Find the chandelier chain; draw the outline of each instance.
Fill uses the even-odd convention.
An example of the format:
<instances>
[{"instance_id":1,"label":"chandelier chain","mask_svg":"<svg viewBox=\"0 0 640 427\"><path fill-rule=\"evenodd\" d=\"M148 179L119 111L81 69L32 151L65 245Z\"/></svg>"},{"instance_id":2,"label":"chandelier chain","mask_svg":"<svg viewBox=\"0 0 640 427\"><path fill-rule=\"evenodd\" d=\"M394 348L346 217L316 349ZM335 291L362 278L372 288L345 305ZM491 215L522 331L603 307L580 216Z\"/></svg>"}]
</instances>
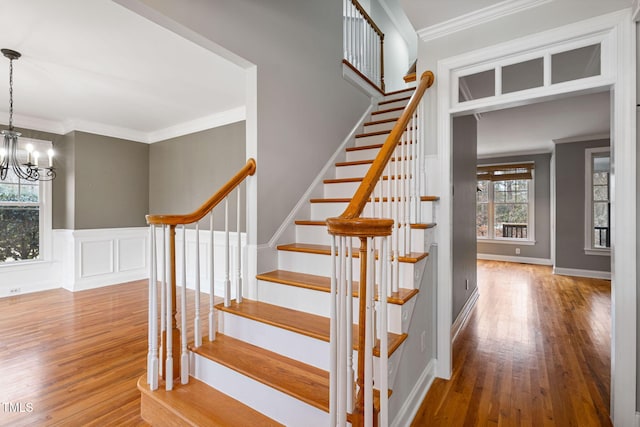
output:
<instances>
[{"instance_id":1,"label":"chandelier chain","mask_svg":"<svg viewBox=\"0 0 640 427\"><path fill-rule=\"evenodd\" d=\"M13 59L10 59L9 76L9 98L10 102L9 117L9 130L13 130L13 123L12 125L13 117Z\"/></svg>"}]
</instances>

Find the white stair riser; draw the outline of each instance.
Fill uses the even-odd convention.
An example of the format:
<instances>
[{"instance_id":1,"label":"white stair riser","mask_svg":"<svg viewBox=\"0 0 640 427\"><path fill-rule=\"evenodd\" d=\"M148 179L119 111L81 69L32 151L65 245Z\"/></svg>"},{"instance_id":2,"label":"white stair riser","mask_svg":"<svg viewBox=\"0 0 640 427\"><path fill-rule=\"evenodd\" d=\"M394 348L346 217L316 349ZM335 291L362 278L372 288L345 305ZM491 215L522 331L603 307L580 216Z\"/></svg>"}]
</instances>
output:
<instances>
[{"instance_id":1,"label":"white stair riser","mask_svg":"<svg viewBox=\"0 0 640 427\"><path fill-rule=\"evenodd\" d=\"M283 270L322 276L326 276L330 274L331 268L331 258L329 255L306 253L302 252L284 251L280 250L278 253L278 265L280 270ZM414 288L414 263L399 262L399 286L410 289ZM353 258L353 280L359 280L360 262L359 258ZM378 276L379 272L376 272L376 282Z\"/></svg>"},{"instance_id":2,"label":"white stair riser","mask_svg":"<svg viewBox=\"0 0 640 427\"><path fill-rule=\"evenodd\" d=\"M378 110L383 110L400 107L405 107L408 103L409 100L405 99L402 99L409 95L403 95L398 97L401 99L391 102L385 102L387 101L391 101L391 99L385 100L383 104L379 104L378 106Z\"/></svg>"},{"instance_id":3,"label":"white stair riser","mask_svg":"<svg viewBox=\"0 0 640 427\"><path fill-rule=\"evenodd\" d=\"M404 98L410 96L414 93L416 85L412 83L413 84L408 84L404 87L407 88L413 88L414 90L412 91L403 91L388 95L384 96L382 100L379 102L386 101L387 101L395 99Z\"/></svg>"},{"instance_id":4,"label":"white stair riser","mask_svg":"<svg viewBox=\"0 0 640 427\"><path fill-rule=\"evenodd\" d=\"M370 168L372 163L368 163L366 164L359 164L355 165L343 166L336 167L336 178L360 178L364 177Z\"/></svg>"},{"instance_id":5,"label":"white stair riser","mask_svg":"<svg viewBox=\"0 0 640 427\"><path fill-rule=\"evenodd\" d=\"M330 363L329 356L329 342L313 338L277 327L228 313L224 313L225 334L268 350L313 366L328 372ZM396 366L400 351L396 351L389 359L390 366ZM374 382L377 378L378 357L374 357ZM354 351L354 365L357 364L357 351ZM296 350L296 356L289 355ZM308 425L306 424L288 424L292 425Z\"/></svg>"},{"instance_id":6,"label":"white stair riser","mask_svg":"<svg viewBox=\"0 0 640 427\"><path fill-rule=\"evenodd\" d=\"M296 225L296 243L302 243L324 245L331 245L331 237L327 231L327 226L307 225ZM420 229L411 229L411 234L410 238L411 242L411 252L426 252L433 241L433 236L434 232L432 228L426 230ZM359 248L360 243L360 239L353 239L353 248Z\"/></svg>"},{"instance_id":7,"label":"white stair riser","mask_svg":"<svg viewBox=\"0 0 640 427\"><path fill-rule=\"evenodd\" d=\"M259 280L258 283L258 299L263 302L313 314L325 317L330 317L330 293ZM388 323L389 331L398 334L407 331L403 329L402 319L404 305L392 304L388 304ZM358 324L357 314L358 310L359 299L354 297L353 302L354 324Z\"/></svg>"},{"instance_id":8,"label":"white stair riser","mask_svg":"<svg viewBox=\"0 0 640 427\"><path fill-rule=\"evenodd\" d=\"M322 221L326 220L328 218L340 216L344 211L348 204L347 203L337 202L328 203L322 202L324 203L311 203L311 220ZM435 222L433 216L433 202L420 202L421 215L420 222L424 223ZM371 211L370 202L365 207L365 216Z\"/></svg>"},{"instance_id":9,"label":"white stair riser","mask_svg":"<svg viewBox=\"0 0 640 427\"><path fill-rule=\"evenodd\" d=\"M333 182L324 184L323 191L324 198L352 198L362 181L349 181L347 182ZM395 180L393 178L390 183L388 180L383 180L381 187L379 184L374 193L376 197L380 196L381 191L383 197L387 197L389 193L394 194L395 191L402 192L403 190L401 186L405 185L404 191L411 191L405 187L411 184L405 184L402 182L398 182L398 189L395 188L396 184Z\"/></svg>"},{"instance_id":10,"label":"white stair riser","mask_svg":"<svg viewBox=\"0 0 640 427\"><path fill-rule=\"evenodd\" d=\"M363 129L363 133L366 133L382 131L388 131L392 130L396 122L397 121L393 121L391 122L387 122L375 124L369 124L364 126Z\"/></svg>"},{"instance_id":11,"label":"white stair riser","mask_svg":"<svg viewBox=\"0 0 640 427\"><path fill-rule=\"evenodd\" d=\"M346 161L374 160L378 153L380 148L369 148L371 149L355 150L346 152Z\"/></svg>"},{"instance_id":12,"label":"white stair riser","mask_svg":"<svg viewBox=\"0 0 640 427\"><path fill-rule=\"evenodd\" d=\"M386 140L390 133L385 133L383 134L355 137L355 146L365 146L377 144L383 144Z\"/></svg>"},{"instance_id":13,"label":"white stair riser","mask_svg":"<svg viewBox=\"0 0 640 427\"><path fill-rule=\"evenodd\" d=\"M241 374L231 369L196 354L192 354L191 374L196 378L250 407L283 424L287 425L326 426L329 422L329 414L286 394Z\"/></svg>"},{"instance_id":14,"label":"white stair riser","mask_svg":"<svg viewBox=\"0 0 640 427\"><path fill-rule=\"evenodd\" d=\"M402 113L402 110L391 110L393 111L388 111L376 114L372 114L370 118L370 121L386 120L387 119L394 118L396 119L400 117ZM387 109L382 109L385 110Z\"/></svg>"}]
</instances>

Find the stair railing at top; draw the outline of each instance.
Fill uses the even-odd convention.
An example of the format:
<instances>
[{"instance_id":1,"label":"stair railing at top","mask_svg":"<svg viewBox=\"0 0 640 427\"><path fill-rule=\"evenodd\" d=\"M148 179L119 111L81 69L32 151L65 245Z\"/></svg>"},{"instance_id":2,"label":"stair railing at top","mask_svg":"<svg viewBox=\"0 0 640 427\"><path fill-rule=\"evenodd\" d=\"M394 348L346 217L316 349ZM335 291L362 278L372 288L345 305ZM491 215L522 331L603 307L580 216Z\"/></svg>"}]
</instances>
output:
<instances>
[{"instance_id":1,"label":"stair railing at top","mask_svg":"<svg viewBox=\"0 0 640 427\"><path fill-rule=\"evenodd\" d=\"M349 204L341 216L327 219L328 230L332 237L330 373L330 412L331 426L346 426L348 421L355 426L388 426L388 346L387 297L399 289L399 283L403 280L399 259L411 253L411 224L423 222L426 218L421 205L421 196L425 191L424 141L417 122L422 113L422 97L434 80L433 72L424 72L415 91L372 164ZM357 274L359 278L358 292L357 373L353 369L353 349L352 276ZM379 337L379 370L374 384L374 348ZM374 407L374 388L379 391L379 415ZM379 308L375 316L375 284L377 280ZM353 258L359 258L359 272L353 272ZM358 252L354 254L353 237L359 245ZM361 217L366 210L369 217Z\"/></svg>"},{"instance_id":2,"label":"stair railing at top","mask_svg":"<svg viewBox=\"0 0 640 427\"><path fill-rule=\"evenodd\" d=\"M224 201L224 304L229 307L232 296L231 277L231 262L235 264L235 293L238 304L242 301L242 277L241 273L243 246L241 235L241 185L248 176L254 175L256 168L255 159L249 159L245 165L224 185L196 211L185 215L146 215L147 222L150 226L149 323L149 342L147 362L147 381L152 391L158 389L160 376L164 379L166 390L172 390L175 379L179 377L182 384L189 383L189 366L187 324L187 231L186 226L194 223L195 239L195 253L193 261L194 268L193 272L195 293L194 299L193 328L194 346L199 347L202 343L202 334L200 306L200 237L199 222L209 215L209 244L208 248L209 298L208 328L210 341L215 340L216 320L214 309L215 272L214 265L214 221L213 210ZM176 239L176 227L182 228L182 238L180 314L180 328L178 328L177 294ZM229 195L236 189L237 214L236 219L236 245L233 255L230 238L229 217ZM160 251L155 243L160 239ZM158 304L158 292L161 296Z\"/></svg>"},{"instance_id":3,"label":"stair railing at top","mask_svg":"<svg viewBox=\"0 0 640 427\"><path fill-rule=\"evenodd\" d=\"M384 42L384 34L367 13L357 0L343 0L343 62L384 93L385 88L384 77L384 56L383 52Z\"/></svg>"}]
</instances>

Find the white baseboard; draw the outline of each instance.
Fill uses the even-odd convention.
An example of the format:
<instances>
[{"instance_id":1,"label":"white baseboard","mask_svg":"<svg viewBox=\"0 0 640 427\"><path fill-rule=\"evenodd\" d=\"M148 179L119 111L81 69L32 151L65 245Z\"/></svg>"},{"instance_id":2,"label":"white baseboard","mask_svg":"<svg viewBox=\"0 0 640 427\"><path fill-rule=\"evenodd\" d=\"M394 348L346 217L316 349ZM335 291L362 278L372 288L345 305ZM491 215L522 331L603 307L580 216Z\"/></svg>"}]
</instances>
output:
<instances>
[{"instance_id":1,"label":"white baseboard","mask_svg":"<svg viewBox=\"0 0 640 427\"><path fill-rule=\"evenodd\" d=\"M599 271L579 269L567 268L553 267L553 274L571 276L611 280L611 272L603 271Z\"/></svg>"},{"instance_id":2,"label":"white baseboard","mask_svg":"<svg viewBox=\"0 0 640 427\"><path fill-rule=\"evenodd\" d=\"M451 328L451 332L452 342L454 342L468 319L472 311L476 304L479 297L478 287L476 286L469 297L453 324Z\"/></svg>"},{"instance_id":3,"label":"white baseboard","mask_svg":"<svg viewBox=\"0 0 640 427\"><path fill-rule=\"evenodd\" d=\"M56 269L56 265L50 261L34 261L32 262L22 262L11 265L2 265L0 268L0 297L7 297L59 288L61 283L57 280Z\"/></svg>"},{"instance_id":4,"label":"white baseboard","mask_svg":"<svg viewBox=\"0 0 640 427\"><path fill-rule=\"evenodd\" d=\"M551 259L537 258L532 257L510 256L490 254L477 253L477 259L485 260L489 260L510 262L531 264L542 265L553 265L552 261Z\"/></svg>"},{"instance_id":5,"label":"white baseboard","mask_svg":"<svg viewBox=\"0 0 640 427\"><path fill-rule=\"evenodd\" d=\"M410 425L418 411L425 397L435 378L435 359L431 359L421 374L414 387L398 412L395 418L391 423L391 427L404 427Z\"/></svg>"}]
</instances>

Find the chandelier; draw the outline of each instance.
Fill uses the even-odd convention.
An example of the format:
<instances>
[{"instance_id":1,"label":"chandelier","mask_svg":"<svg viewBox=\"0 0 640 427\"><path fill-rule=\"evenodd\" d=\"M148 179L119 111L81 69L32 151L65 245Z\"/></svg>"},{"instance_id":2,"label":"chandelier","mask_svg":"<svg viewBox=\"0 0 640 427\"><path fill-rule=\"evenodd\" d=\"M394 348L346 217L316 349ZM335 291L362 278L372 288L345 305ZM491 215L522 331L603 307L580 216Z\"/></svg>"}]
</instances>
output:
<instances>
[{"instance_id":1,"label":"chandelier","mask_svg":"<svg viewBox=\"0 0 640 427\"><path fill-rule=\"evenodd\" d=\"M13 61L21 57L20 53L10 49L1 49L2 54L9 59L10 64L9 69L9 129L0 131L0 133L3 137L3 144L0 148L0 180L4 181L7 177L9 169L18 177L23 180L32 181L46 181L54 179L56 175L55 169L53 167L53 149L48 149L47 154L48 158L47 167L42 167L41 164L45 159L40 159L40 153L34 150L33 144L26 144L24 151L26 151L26 159L20 160L20 157L24 157L23 150L19 149L19 138L22 134L15 131L13 125Z\"/></svg>"}]
</instances>

